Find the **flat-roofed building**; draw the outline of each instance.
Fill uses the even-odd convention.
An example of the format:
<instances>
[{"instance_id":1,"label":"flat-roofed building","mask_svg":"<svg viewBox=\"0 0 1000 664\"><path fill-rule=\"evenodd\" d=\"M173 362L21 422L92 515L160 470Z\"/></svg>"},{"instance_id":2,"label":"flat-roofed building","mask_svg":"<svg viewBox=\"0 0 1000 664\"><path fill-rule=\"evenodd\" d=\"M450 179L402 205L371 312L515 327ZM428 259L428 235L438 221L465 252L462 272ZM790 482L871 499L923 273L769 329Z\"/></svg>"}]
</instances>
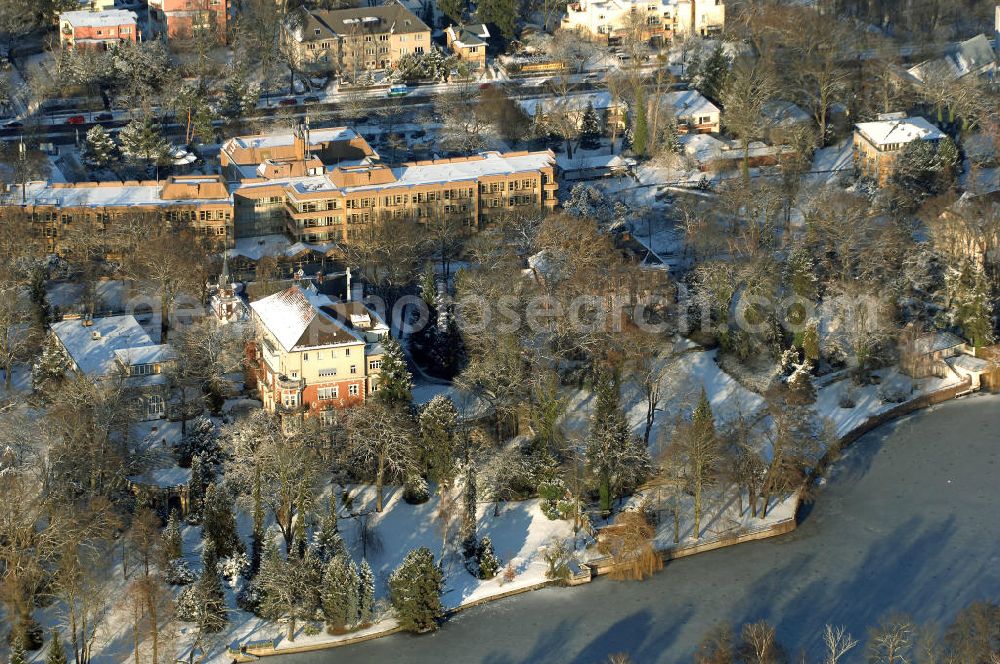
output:
<instances>
[{"instance_id":1,"label":"flat-roofed building","mask_svg":"<svg viewBox=\"0 0 1000 664\"><path fill-rule=\"evenodd\" d=\"M855 164L864 176L876 180L880 185L885 184L891 173L894 162L905 145L917 140L938 142L946 135L925 119L921 117L907 117L903 114L883 114L878 121L860 123L854 126L853 147Z\"/></svg>"},{"instance_id":2,"label":"flat-roofed building","mask_svg":"<svg viewBox=\"0 0 1000 664\"><path fill-rule=\"evenodd\" d=\"M553 152L488 152L462 157L384 165L362 136L344 127L233 138L225 143L219 155L224 175L174 176L164 182L36 183L11 187L0 198L10 211L25 215L51 251L62 251L62 240L72 229L90 224L100 230L135 214L156 214L166 223L187 225L204 235L215 249L233 248L237 240L281 234L296 242L313 244L363 241L376 222L423 223L434 217L449 216L471 232L501 212L550 211L557 203Z\"/></svg>"},{"instance_id":3,"label":"flat-roofed building","mask_svg":"<svg viewBox=\"0 0 1000 664\"><path fill-rule=\"evenodd\" d=\"M722 32L725 22L725 4L720 0L575 0L567 5L561 24L562 29L575 31L588 38L615 43L634 36L644 40L665 40L677 35L696 35L705 36Z\"/></svg>"},{"instance_id":4,"label":"flat-roofed building","mask_svg":"<svg viewBox=\"0 0 1000 664\"><path fill-rule=\"evenodd\" d=\"M325 171L325 165L357 165L378 160L378 156L365 139L354 130L347 127L312 129L305 125L292 130L273 132L268 134L234 137L224 142L220 151L220 164L227 181L236 182L247 179L262 178L270 180L319 174Z\"/></svg>"},{"instance_id":5,"label":"flat-roofed building","mask_svg":"<svg viewBox=\"0 0 1000 664\"><path fill-rule=\"evenodd\" d=\"M122 218L143 214L154 214L167 223L190 227L204 237L208 246L220 249L233 246L233 211L232 198L221 176L201 175L196 176L173 176L164 181L147 181L68 183L28 183L23 193L19 188L8 195L5 204L21 206L50 251L61 251L63 239L75 229L83 227L105 230Z\"/></svg>"},{"instance_id":6,"label":"flat-roofed building","mask_svg":"<svg viewBox=\"0 0 1000 664\"><path fill-rule=\"evenodd\" d=\"M375 222L422 223L433 217L444 215L456 220L471 233L492 217L505 212L550 210L556 205L555 157L550 151L537 152L489 152L467 157L411 162L392 167L381 164L336 167L322 175L293 179L283 182L267 181L245 182L234 192L237 228L253 226L240 218L243 213L255 212L277 200L283 207L285 231L294 241L307 242L361 242Z\"/></svg>"},{"instance_id":7,"label":"flat-roofed building","mask_svg":"<svg viewBox=\"0 0 1000 664\"><path fill-rule=\"evenodd\" d=\"M59 18L60 30L60 46L69 49L79 49L86 48L104 50L115 44L123 42L137 42L140 38L136 13L132 11L110 9L99 11L73 11L61 13Z\"/></svg>"},{"instance_id":8,"label":"flat-roofed building","mask_svg":"<svg viewBox=\"0 0 1000 664\"><path fill-rule=\"evenodd\" d=\"M199 39L206 34L214 36L215 40L222 44L226 42L230 10L230 0L148 0L150 27L157 36L170 42L188 39Z\"/></svg>"}]
</instances>

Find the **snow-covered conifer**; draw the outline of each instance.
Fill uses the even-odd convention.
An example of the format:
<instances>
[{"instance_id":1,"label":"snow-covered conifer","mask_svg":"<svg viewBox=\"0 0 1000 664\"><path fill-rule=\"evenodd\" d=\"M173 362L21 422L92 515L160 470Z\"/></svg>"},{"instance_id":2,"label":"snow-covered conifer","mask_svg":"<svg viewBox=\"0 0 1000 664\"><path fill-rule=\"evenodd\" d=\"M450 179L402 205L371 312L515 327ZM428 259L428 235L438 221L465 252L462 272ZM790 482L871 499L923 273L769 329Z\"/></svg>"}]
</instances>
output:
<instances>
[{"instance_id":1,"label":"snow-covered conifer","mask_svg":"<svg viewBox=\"0 0 1000 664\"><path fill-rule=\"evenodd\" d=\"M182 557L182 537L179 522L179 516L176 510L171 510L165 527L162 536L162 546L164 557L168 562Z\"/></svg>"},{"instance_id":2,"label":"snow-covered conifer","mask_svg":"<svg viewBox=\"0 0 1000 664\"><path fill-rule=\"evenodd\" d=\"M500 559L496 556L489 536L484 536L479 546L478 557L478 570L480 579L491 579L496 576L502 566Z\"/></svg>"},{"instance_id":3,"label":"snow-covered conifer","mask_svg":"<svg viewBox=\"0 0 1000 664\"><path fill-rule=\"evenodd\" d=\"M408 407L412 400L412 377L407 367L403 351L398 341L390 335L386 335L382 341L384 352L378 382L376 397L381 403L391 407Z\"/></svg>"},{"instance_id":4,"label":"snow-covered conifer","mask_svg":"<svg viewBox=\"0 0 1000 664\"><path fill-rule=\"evenodd\" d=\"M45 664L67 664L67 658L60 634L57 629L52 629L50 639L48 652L46 657Z\"/></svg>"},{"instance_id":5,"label":"snow-covered conifer","mask_svg":"<svg viewBox=\"0 0 1000 664\"><path fill-rule=\"evenodd\" d=\"M366 559L363 559L360 567L359 576L358 607L358 623L363 624L369 623L374 619L375 597L374 574L370 565Z\"/></svg>"},{"instance_id":6,"label":"snow-covered conifer","mask_svg":"<svg viewBox=\"0 0 1000 664\"><path fill-rule=\"evenodd\" d=\"M404 629L415 632L422 632L436 629L438 621L444 615L440 599L443 583L443 576L440 568L436 563L432 553L427 547L421 547L415 550L410 551L398 567L393 571L388 580L390 601L400 624Z\"/></svg>"},{"instance_id":7,"label":"snow-covered conifer","mask_svg":"<svg viewBox=\"0 0 1000 664\"><path fill-rule=\"evenodd\" d=\"M218 557L223 558L245 552L245 547L238 533L235 519L233 498L224 485L210 484L206 491L202 513L203 535L206 543L211 543Z\"/></svg>"},{"instance_id":8,"label":"snow-covered conifer","mask_svg":"<svg viewBox=\"0 0 1000 664\"><path fill-rule=\"evenodd\" d=\"M114 158L115 144L111 137L102 125L96 124L87 131L83 156L87 163L96 167L103 168L109 165Z\"/></svg>"},{"instance_id":9,"label":"snow-covered conifer","mask_svg":"<svg viewBox=\"0 0 1000 664\"><path fill-rule=\"evenodd\" d=\"M420 465L430 480L438 484L439 489L449 486L455 475L455 447L457 424L457 412L451 399L444 395L436 395L422 410L419 418L420 434Z\"/></svg>"},{"instance_id":10,"label":"snow-covered conifer","mask_svg":"<svg viewBox=\"0 0 1000 664\"><path fill-rule=\"evenodd\" d=\"M324 568L321 595L321 606L328 631L335 633L343 631L353 625L358 618L360 581L357 566L345 555L337 555L329 560Z\"/></svg>"}]
</instances>

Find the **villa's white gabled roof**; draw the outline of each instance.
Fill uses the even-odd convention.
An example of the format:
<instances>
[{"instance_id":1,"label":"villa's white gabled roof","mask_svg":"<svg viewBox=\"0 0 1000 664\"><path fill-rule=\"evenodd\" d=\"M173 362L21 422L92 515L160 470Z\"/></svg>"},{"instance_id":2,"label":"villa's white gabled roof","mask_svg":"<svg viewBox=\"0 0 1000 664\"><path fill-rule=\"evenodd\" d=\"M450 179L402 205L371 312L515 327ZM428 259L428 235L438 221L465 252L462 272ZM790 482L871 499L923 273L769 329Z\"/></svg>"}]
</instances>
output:
<instances>
[{"instance_id":1,"label":"villa's white gabled roof","mask_svg":"<svg viewBox=\"0 0 1000 664\"><path fill-rule=\"evenodd\" d=\"M92 325L86 325L83 319L64 320L52 324L51 329L81 372L96 377L109 375L114 371L117 352L140 353L143 347L157 347L132 315L93 318Z\"/></svg>"},{"instance_id":2,"label":"villa's white gabled roof","mask_svg":"<svg viewBox=\"0 0 1000 664\"><path fill-rule=\"evenodd\" d=\"M330 307L334 305L333 301L313 289L307 291L298 285L294 285L284 290L250 304L260 321L271 333L287 353L293 350L363 342L364 338L341 322L323 312L320 307Z\"/></svg>"},{"instance_id":3,"label":"villa's white gabled roof","mask_svg":"<svg viewBox=\"0 0 1000 664\"><path fill-rule=\"evenodd\" d=\"M920 116L907 118L860 123L855 126L870 142L876 145L885 145L911 142L915 140L939 140L946 135L936 127Z\"/></svg>"}]
</instances>

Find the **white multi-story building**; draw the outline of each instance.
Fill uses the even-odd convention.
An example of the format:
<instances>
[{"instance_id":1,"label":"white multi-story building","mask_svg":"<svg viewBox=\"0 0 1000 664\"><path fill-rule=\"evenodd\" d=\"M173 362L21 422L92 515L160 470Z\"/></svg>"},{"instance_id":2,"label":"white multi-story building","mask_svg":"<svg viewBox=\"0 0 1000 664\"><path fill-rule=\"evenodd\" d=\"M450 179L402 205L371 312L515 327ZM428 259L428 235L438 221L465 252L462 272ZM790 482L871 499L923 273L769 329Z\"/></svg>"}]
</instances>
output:
<instances>
[{"instance_id":1,"label":"white multi-story building","mask_svg":"<svg viewBox=\"0 0 1000 664\"><path fill-rule=\"evenodd\" d=\"M637 32L643 40L669 39L676 35L711 35L722 31L725 23L725 6L723 0L576 0L568 5L561 26L565 30L574 30L597 39L615 41L627 34Z\"/></svg>"}]
</instances>

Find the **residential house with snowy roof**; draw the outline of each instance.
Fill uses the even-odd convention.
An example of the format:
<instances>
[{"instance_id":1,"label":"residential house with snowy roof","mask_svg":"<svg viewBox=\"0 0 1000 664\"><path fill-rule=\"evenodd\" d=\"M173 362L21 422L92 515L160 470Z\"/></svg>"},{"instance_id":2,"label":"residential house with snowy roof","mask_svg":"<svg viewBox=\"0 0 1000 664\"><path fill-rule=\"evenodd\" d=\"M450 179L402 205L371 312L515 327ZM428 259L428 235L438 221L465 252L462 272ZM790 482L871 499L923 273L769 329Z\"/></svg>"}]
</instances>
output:
<instances>
[{"instance_id":1,"label":"residential house with snowy roof","mask_svg":"<svg viewBox=\"0 0 1000 664\"><path fill-rule=\"evenodd\" d=\"M88 317L62 320L51 325L51 334L67 359L71 370L95 380L119 381L128 397L133 400L142 419L156 419L165 417L169 390L169 383L166 373L177 354L170 345L155 343L131 314L92 318Z\"/></svg>"},{"instance_id":2,"label":"residential house with snowy roof","mask_svg":"<svg viewBox=\"0 0 1000 664\"><path fill-rule=\"evenodd\" d=\"M487 46L490 35L487 25L481 24L450 26L445 30L446 45L459 59L470 64L475 68L480 69L485 67Z\"/></svg>"},{"instance_id":3,"label":"residential house with snowy roof","mask_svg":"<svg viewBox=\"0 0 1000 664\"><path fill-rule=\"evenodd\" d=\"M321 293L312 285L295 285L250 304L251 318L255 331L251 351L255 360L254 379L265 409L283 416L313 416L330 417L333 409L359 404L377 389L383 351L381 341L390 330L381 317L362 303L353 300L337 301Z\"/></svg>"},{"instance_id":4,"label":"residential house with snowy roof","mask_svg":"<svg viewBox=\"0 0 1000 664\"><path fill-rule=\"evenodd\" d=\"M117 9L108 9L100 11L71 11L61 13L59 17L60 31L60 47L68 49L90 49L105 50L115 44L123 42L137 42L140 38L136 12Z\"/></svg>"},{"instance_id":5,"label":"residential house with snowy roof","mask_svg":"<svg viewBox=\"0 0 1000 664\"><path fill-rule=\"evenodd\" d=\"M616 124L620 129L625 129L627 122L627 105L624 100L615 97L607 90L595 92L548 97L524 99L517 102L524 113L531 118L536 118L541 114L542 119L550 119L556 116L565 117L575 122L578 126L582 124L587 107L592 107L596 113L602 129Z\"/></svg>"},{"instance_id":6,"label":"residential house with snowy roof","mask_svg":"<svg viewBox=\"0 0 1000 664\"><path fill-rule=\"evenodd\" d=\"M670 92L662 96L661 110L665 106L676 121L679 134L696 133L720 133L720 109L695 89Z\"/></svg>"},{"instance_id":7,"label":"residential house with snowy roof","mask_svg":"<svg viewBox=\"0 0 1000 664\"><path fill-rule=\"evenodd\" d=\"M921 117L907 117L903 114L882 114L877 121L856 124L853 139L853 148L855 165L864 176L874 179L881 185L885 184L891 174L893 165L901 150L908 144L917 140L938 142L946 135L925 119Z\"/></svg>"},{"instance_id":8,"label":"residential house with snowy roof","mask_svg":"<svg viewBox=\"0 0 1000 664\"><path fill-rule=\"evenodd\" d=\"M287 48L296 55L304 70L312 72L330 72L355 79L365 72L389 69L395 66L404 55L428 53L432 48L430 28L400 2L390 2L383 5L328 10L302 8L290 14L284 25L282 39Z\"/></svg>"},{"instance_id":9,"label":"residential house with snowy roof","mask_svg":"<svg viewBox=\"0 0 1000 664\"><path fill-rule=\"evenodd\" d=\"M908 69L906 73L919 85L926 84L929 80L954 81L969 76L992 75L996 73L998 65L997 55L989 39L983 33L974 37L950 46L943 56L922 62Z\"/></svg>"}]
</instances>

